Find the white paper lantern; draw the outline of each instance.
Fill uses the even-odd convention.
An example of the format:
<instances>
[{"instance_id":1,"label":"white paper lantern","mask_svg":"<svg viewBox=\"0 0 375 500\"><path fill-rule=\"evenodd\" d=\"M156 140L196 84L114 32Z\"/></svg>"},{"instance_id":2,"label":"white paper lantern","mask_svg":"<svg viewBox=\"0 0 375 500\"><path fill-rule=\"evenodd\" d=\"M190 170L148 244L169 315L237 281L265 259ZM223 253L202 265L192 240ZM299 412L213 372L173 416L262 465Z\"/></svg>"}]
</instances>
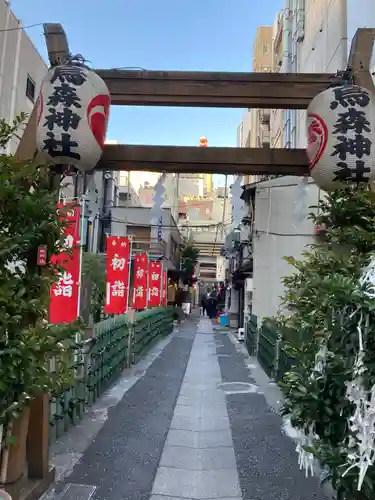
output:
<instances>
[{"instance_id":1,"label":"white paper lantern","mask_svg":"<svg viewBox=\"0 0 375 500\"><path fill-rule=\"evenodd\" d=\"M42 82L38 105L37 134L37 149L49 158L50 163L72 165L84 172L89 171L95 167L99 160L103 151L109 116L110 102L110 93L104 81L94 72L85 66L76 64L68 64L51 68Z\"/></svg>"},{"instance_id":2,"label":"white paper lantern","mask_svg":"<svg viewBox=\"0 0 375 500\"><path fill-rule=\"evenodd\" d=\"M307 154L309 162L310 174L319 187L327 191L350 184L360 184L367 183L375 177L375 145L374 141L375 111L374 99L368 90L354 85L345 85L330 88L317 95L310 104L307 111Z\"/></svg>"}]
</instances>

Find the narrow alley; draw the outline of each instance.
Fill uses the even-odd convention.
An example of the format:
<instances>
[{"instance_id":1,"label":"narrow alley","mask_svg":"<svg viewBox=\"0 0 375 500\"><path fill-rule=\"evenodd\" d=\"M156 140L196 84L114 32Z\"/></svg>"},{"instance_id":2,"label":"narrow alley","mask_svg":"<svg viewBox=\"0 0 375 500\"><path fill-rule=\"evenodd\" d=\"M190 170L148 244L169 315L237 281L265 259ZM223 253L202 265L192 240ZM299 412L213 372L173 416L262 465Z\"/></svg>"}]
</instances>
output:
<instances>
[{"instance_id":1,"label":"narrow alley","mask_svg":"<svg viewBox=\"0 0 375 500\"><path fill-rule=\"evenodd\" d=\"M272 396L277 390L230 337L227 330L221 330L208 319L192 317L157 347L130 373L125 373L116 386L109 390L81 423L53 445L52 460L57 470L58 481L42 500L62 499L133 500L211 499L286 500L319 500L325 497L317 479L306 479L298 467L294 441L282 432L282 421L275 408L279 402L272 408Z\"/></svg>"}]
</instances>

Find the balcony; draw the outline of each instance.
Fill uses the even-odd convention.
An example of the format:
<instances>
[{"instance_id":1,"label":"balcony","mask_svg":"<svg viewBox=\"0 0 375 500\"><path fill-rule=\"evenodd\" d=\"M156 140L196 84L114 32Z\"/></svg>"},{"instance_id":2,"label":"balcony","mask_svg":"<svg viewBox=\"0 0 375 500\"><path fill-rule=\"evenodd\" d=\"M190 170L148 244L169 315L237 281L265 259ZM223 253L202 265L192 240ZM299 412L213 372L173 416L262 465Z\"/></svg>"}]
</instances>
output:
<instances>
[{"instance_id":1,"label":"balcony","mask_svg":"<svg viewBox=\"0 0 375 500\"><path fill-rule=\"evenodd\" d=\"M262 109L260 110L259 111L259 117L261 125L265 126L270 125L270 121L271 111L270 109Z\"/></svg>"},{"instance_id":2,"label":"balcony","mask_svg":"<svg viewBox=\"0 0 375 500\"><path fill-rule=\"evenodd\" d=\"M165 241L159 241L156 239L136 236L132 238L132 251L135 253L149 253L153 257L159 258L162 257L167 257L166 252L167 254L167 246Z\"/></svg>"}]
</instances>

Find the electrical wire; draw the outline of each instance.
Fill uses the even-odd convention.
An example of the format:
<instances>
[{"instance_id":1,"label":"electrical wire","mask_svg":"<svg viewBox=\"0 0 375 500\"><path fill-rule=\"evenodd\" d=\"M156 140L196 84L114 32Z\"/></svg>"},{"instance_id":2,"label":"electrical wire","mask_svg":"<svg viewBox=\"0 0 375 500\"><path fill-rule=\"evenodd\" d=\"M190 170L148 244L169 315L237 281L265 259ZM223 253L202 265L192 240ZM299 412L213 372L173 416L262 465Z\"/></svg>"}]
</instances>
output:
<instances>
[{"instance_id":1,"label":"electrical wire","mask_svg":"<svg viewBox=\"0 0 375 500\"><path fill-rule=\"evenodd\" d=\"M266 231L257 229L254 230L255 235L259 234L259 233L267 235L271 235L285 237L309 237L318 236L314 233L279 233L270 231Z\"/></svg>"},{"instance_id":2,"label":"electrical wire","mask_svg":"<svg viewBox=\"0 0 375 500\"><path fill-rule=\"evenodd\" d=\"M283 184L272 186L267 187L269 186L260 187L260 189L268 189L279 188L290 187L299 186L300 183L290 183L288 184ZM251 184L251 186L257 186L262 183L269 182L273 180L279 179L285 176L280 176L282 177L274 178L276 179L261 180ZM316 184L315 181L309 181L307 184L309 185L314 184Z\"/></svg>"},{"instance_id":3,"label":"electrical wire","mask_svg":"<svg viewBox=\"0 0 375 500\"><path fill-rule=\"evenodd\" d=\"M155 224L145 224L134 222L135 223L128 222L126 223L123 219L119 219L111 217L110 221L118 223L126 224L129 226L151 227L174 228L175 228L179 230L185 227L190 228L201 228L206 229L204 228L218 227L222 226L222 222L203 225L201 224L185 226L171 225L161 224L163 225ZM227 226L231 224L231 221L226 222L228 223L224 223L224 226ZM101 216L100 219L101 220L105 219L105 217Z\"/></svg>"},{"instance_id":4,"label":"electrical wire","mask_svg":"<svg viewBox=\"0 0 375 500\"><path fill-rule=\"evenodd\" d=\"M33 24L24 26L19 26L14 28L0 29L0 32L8 32L21 30L35 27L39 26L43 26L44 23L37 23Z\"/></svg>"}]
</instances>

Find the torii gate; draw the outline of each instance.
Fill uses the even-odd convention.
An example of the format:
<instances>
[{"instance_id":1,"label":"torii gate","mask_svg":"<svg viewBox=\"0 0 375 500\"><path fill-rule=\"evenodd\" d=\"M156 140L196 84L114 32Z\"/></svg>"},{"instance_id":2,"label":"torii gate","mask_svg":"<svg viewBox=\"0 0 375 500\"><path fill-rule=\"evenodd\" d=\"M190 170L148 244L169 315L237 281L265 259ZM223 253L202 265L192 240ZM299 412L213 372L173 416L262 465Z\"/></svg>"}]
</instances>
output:
<instances>
[{"instance_id":1,"label":"torii gate","mask_svg":"<svg viewBox=\"0 0 375 500\"><path fill-rule=\"evenodd\" d=\"M292 109L307 109L310 102L317 94L329 87L335 75L327 74L188 72L103 70L98 68L97 73L104 79L110 91L113 105L181 106L243 108ZM302 176L308 174L307 156L304 149L225 148L219 147L201 148L197 147L108 145L95 170L141 170L180 173L190 172L195 173L282 175ZM30 448L28 455L29 480L35 483L34 490L40 494L49 487L55 476L48 463L48 395L43 395L35 400L32 406L28 437ZM375 29L358 29L352 42L348 66L351 70L356 84L360 85L375 93L375 88L370 69L375 33ZM53 66L64 62L70 53L66 34L60 24L45 24L44 28L50 63ZM33 159L36 151L36 108L34 108L16 155L21 160Z\"/></svg>"}]
</instances>

